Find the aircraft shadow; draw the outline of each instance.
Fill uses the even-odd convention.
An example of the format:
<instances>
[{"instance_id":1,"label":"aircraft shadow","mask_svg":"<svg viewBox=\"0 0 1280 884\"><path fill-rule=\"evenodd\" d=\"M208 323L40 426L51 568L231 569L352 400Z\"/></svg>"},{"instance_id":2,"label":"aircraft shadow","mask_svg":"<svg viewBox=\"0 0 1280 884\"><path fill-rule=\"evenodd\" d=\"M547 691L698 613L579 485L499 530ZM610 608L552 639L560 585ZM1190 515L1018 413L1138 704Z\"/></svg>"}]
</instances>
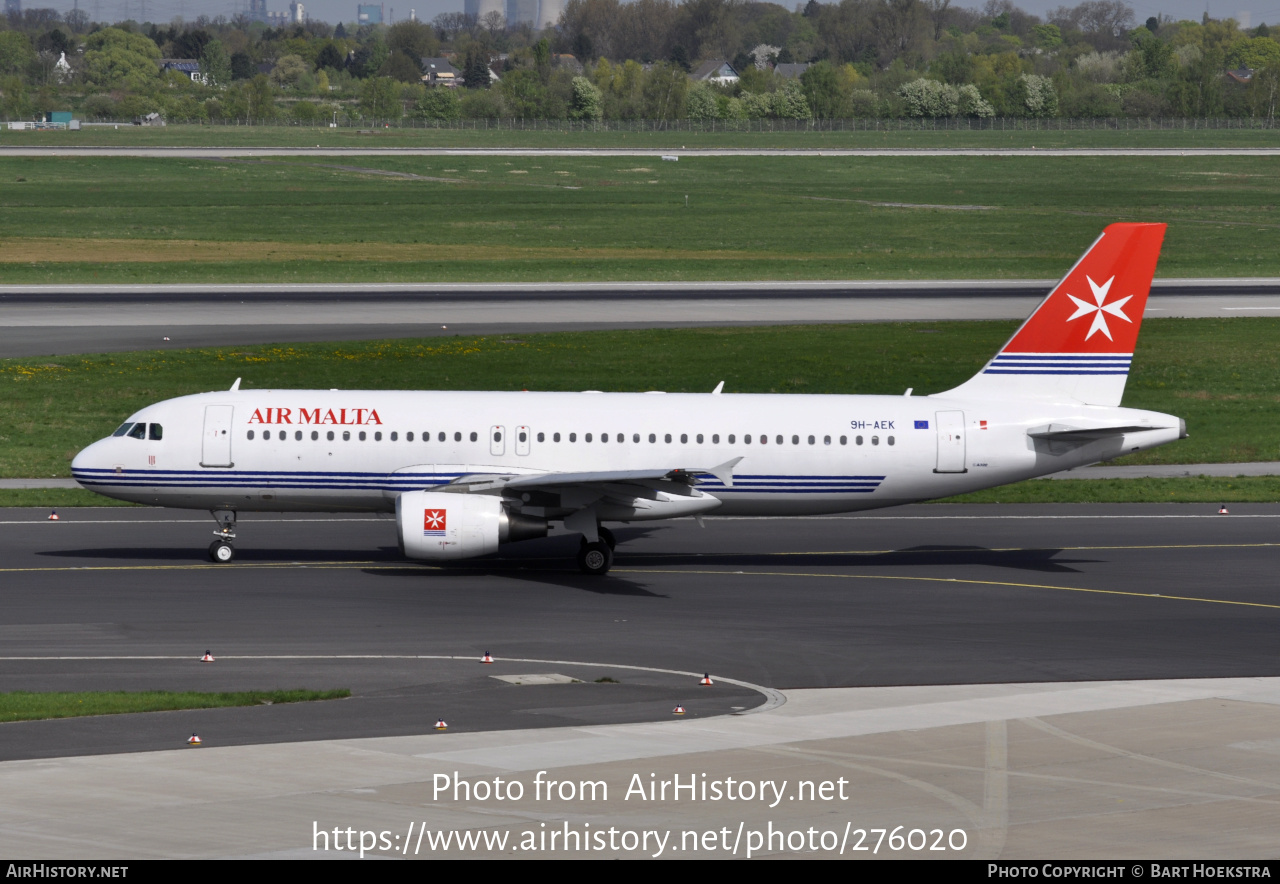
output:
<instances>
[{"instance_id":1,"label":"aircraft shadow","mask_svg":"<svg viewBox=\"0 0 1280 884\"><path fill-rule=\"evenodd\" d=\"M974 566L1046 573L1079 573L1080 569L1070 566L1097 563L1097 559L1057 558L1064 550L1056 548L1008 550L996 550L974 546L920 546L885 552L750 553L644 554L628 561L625 551L619 552L619 561L642 566L664 565L701 566L713 565L720 567L741 566L770 569L785 568L808 569L817 567L858 568L917 568L923 566L954 567Z\"/></svg>"}]
</instances>

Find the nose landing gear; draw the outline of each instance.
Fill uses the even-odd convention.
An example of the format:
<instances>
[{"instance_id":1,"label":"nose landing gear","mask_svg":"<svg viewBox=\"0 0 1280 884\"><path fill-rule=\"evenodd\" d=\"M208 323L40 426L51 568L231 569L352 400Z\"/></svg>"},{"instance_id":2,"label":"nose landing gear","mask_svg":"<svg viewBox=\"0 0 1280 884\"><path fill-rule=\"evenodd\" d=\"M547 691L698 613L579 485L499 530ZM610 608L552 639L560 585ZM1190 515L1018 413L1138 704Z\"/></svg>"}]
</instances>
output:
<instances>
[{"instance_id":1,"label":"nose landing gear","mask_svg":"<svg viewBox=\"0 0 1280 884\"><path fill-rule=\"evenodd\" d=\"M236 512L225 510L212 510L211 513L218 522L220 527L213 532L216 538L209 546L208 553L211 560L216 563L227 563L233 560L235 551L231 541L235 539Z\"/></svg>"}]
</instances>

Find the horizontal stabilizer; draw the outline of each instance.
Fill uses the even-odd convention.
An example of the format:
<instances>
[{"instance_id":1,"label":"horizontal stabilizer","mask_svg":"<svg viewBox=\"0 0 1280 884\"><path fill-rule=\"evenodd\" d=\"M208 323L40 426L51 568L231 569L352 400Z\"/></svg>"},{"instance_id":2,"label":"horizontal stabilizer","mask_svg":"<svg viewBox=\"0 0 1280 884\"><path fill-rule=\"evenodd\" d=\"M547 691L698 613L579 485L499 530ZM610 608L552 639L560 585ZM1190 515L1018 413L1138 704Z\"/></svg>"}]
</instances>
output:
<instances>
[{"instance_id":1,"label":"horizontal stabilizer","mask_svg":"<svg viewBox=\"0 0 1280 884\"><path fill-rule=\"evenodd\" d=\"M1132 433L1164 429L1169 428L1146 425L1129 425L1086 428L1069 426L1060 424L1051 424L1045 427L1029 429L1027 435L1033 438L1051 440L1087 440L1104 438Z\"/></svg>"}]
</instances>

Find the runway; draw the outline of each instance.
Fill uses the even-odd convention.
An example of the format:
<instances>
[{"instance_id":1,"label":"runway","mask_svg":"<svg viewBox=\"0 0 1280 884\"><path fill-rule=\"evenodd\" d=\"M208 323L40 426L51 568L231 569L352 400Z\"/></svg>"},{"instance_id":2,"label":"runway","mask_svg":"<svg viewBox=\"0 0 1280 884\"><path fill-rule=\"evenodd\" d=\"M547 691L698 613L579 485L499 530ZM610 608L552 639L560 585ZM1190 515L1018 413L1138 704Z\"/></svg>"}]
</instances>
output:
<instances>
[{"instance_id":1,"label":"runway","mask_svg":"<svg viewBox=\"0 0 1280 884\"><path fill-rule=\"evenodd\" d=\"M702 284L422 285L131 287L110 286L0 287L0 358L135 350L335 340L529 333L574 330L806 323L1022 319L1029 314L1053 285L1047 280L927 281L923 282L816 281ZM1280 279L1174 279L1156 281L1146 315L1161 317L1267 316L1280 314Z\"/></svg>"},{"instance_id":2,"label":"runway","mask_svg":"<svg viewBox=\"0 0 1280 884\"><path fill-rule=\"evenodd\" d=\"M662 720L681 702L694 718L746 711L772 702L768 690L897 685L941 685L1280 675L1274 640L1280 608L1272 574L1280 545L1280 505L1239 505L1226 517L1207 505L1027 506L925 505L861 516L790 519L708 519L704 530L685 520L619 527L616 569L604 580L580 576L569 561L577 541L566 535L512 545L499 557L444 570L400 559L388 519L244 516L235 564L216 567L202 557L213 523L199 513L79 508L50 524L43 511L5 510L3 516L0 680L11 690L351 688L352 699L323 703L4 724L0 760L172 748L194 730L214 746L423 733L441 716L455 732ZM560 674L579 683L513 686L492 675ZM706 671L719 683L701 689L695 676ZM207 649L220 659L212 665L197 661ZM491 667L478 662L487 650L500 661Z\"/></svg>"}]
</instances>

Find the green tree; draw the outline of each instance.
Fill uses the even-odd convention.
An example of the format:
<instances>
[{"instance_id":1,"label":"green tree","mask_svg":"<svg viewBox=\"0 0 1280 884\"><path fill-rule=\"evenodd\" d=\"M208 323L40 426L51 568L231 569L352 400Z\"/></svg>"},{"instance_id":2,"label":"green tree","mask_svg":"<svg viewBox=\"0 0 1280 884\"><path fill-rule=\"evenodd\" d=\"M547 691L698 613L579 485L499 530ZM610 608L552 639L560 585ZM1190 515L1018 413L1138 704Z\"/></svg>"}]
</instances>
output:
<instances>
[{"instance_id":1,"label":"green tree","mask_svg":"<svg viewBox=\"0 0 1280 884\"><path fill-rule=\"evenodd\" d=\"M20 120L28 117L31 113L31 105L26 86L20 77L11 75L0 79L0 107L3 111L4 116L11 120Z\"/></svg>"},{"instance_id":2,"label":"green tree","mask_svg":"<svg viewBox=\"0 0 1280 884\"><path fill-rule=\"evenodd\" d=\"M1280 44L1269 37L1253 37L1234 44L1227 55L1227 64L1235 69L1241 67L1257 70L1268 67L1280 67Z\"/></svg>"},{"instance_id":3,"label":"green tree","mask_svg":"<svg viewBox=\"0 0 1280 884\"><path fill-rule=\"evenodd\" d=\"M801 76L800 81L805 98L814 117L820 119L831 119L843 116L848 97L843 94L835 66L824 60L810 66Z\"/></svg>"},{"instance_id":4,"label":"green tree","mask_svg":"<svg viewBox=\"0 0 1280 884\"><path fill-rule=\"evenodd\" d=\"M222 43L215 39L205 45L204 53L200 60L201 73L205 79L206 85L221 87L229 85L232 80L232 76L230 59Z\"/></svg>"},{"instance_id":5,"label":"green tree","mask_svg":"<svg viewBox=\"0 0 1280 884\"><path fill-rule=\"evenodd\" d=\"M270 75L270 80L273 86L284 89L297 89L302 83L303 79L310 74L311 67L304 59L297 55L286 55L278 59Z\"/></svg>"},{"instance_id":6,"label":"green tree","mask_svg":"<svg viewBox=\"0 0 1280 884\"><path fill-rule=\"evenodd\" d=\"M489 66L489 52L487 48L479 43L473 42L468 47L465 54L461 73L466 87L470 89L483 88L489 88L491 81Z\"/></svg>"},{"instance_id":7,"label":"green tree","mask_svg":"<svg viewBox=\"0 0 1280 884\"><path fill-rule=\"evenodd\" d=\"M366 80L360 90L360 108L367 117L374 120L397 120L404 114L400 99L400 84L394 79L387 77L373 77Z\"/></svg>"},{"instance_id":8,"label":"green tree","mask_svg":"<svg viewBox=\"0 0 1280 884\"><path fill-rule=\"evenodd\" d=\"M407 56L420 67L422 58L434 56L438 51L439 46L434 29L427 24L417 21L401 21L391 26L387 33L387 45L394 51L398 51Z\"/></svg>"},{"instance_id":9,"label":"green tree","mask_svg":"<svg viewBox=\"0 0 1280 884\"><path fill-rule=\"evenodd\" d=\"M428 120L455 120L461 116L460 102L456 90L448 87L428 88L425 94L417 102L414 114L416 118Z\"/></svg>"},{"instance_id":10,"label":"green tree","mask_svg":"<svg viewBox=\"0 0 1280 884\"><path fill-rule=\"evenodd\" d=\"M402 51L394 50L378 71L378 75L382 77L388 77L404 83L420 83L422 74L420 56L411 57Z\"/></svg>"},{"instance_id":11,"label":"green tree","mask_svg":"<svg viewBox=\"0 0 1280 884\"><path fill-rule=\"evenodd\" d=\"M27 37L21 32L12 30L0 31L0 76L11 74L20 74L36 56Z\"/></svg>"},{"instance_id":12,"label":"green tree","mask_svg":"<svg viewBox=\"0 0 1280 884\"><path fill-rule=\"evenodd\" d=\"M245 92L246 106L246 115L253 120L263 120L275 118L274 92L266 75L258 74L248 84Z\"/></svg>"},{"instance_id":13,"label":"green tree","mask_svg":"<svg viewBox=\"0 0 1280 884\"><path fill-rule=\"evenodd\" d=\"M501 92L509 115L514 118L531 119L539 119L548 117L544 109L547 98L547 90L534 70L519 69L506 72L498 86Z\"/></svg>"},{"instance_id":14,"label":"green tree","mask_svg":"<svg viewBox=\"0 0 1280 884\"><path fill-rule=\"evenodd\" d=\"M586 77L579 76L573 78L571 85L572 91L569 110L569 119L588 121L600 121L603 116L603 96L600 90Z\"/></svg>"},{"instance_id":15,"label":"green tree","mask_svg":"<svg viewBox=\"0 0 1280 884\"><path fill-rule=\"evenodd\" d=\"M689 89L686 98L686 116L692 120L713 120L720 117L719 93L706 82L698 82Z\"/></svg>"},{"instance_id":16,"label":"green tree","mask_svg":"<svg viewBox=\"0 0 1280 884\"><path fill-rule=\"evenodd\" d=\"M159 81L159 70L157 62L160 57L160 50L153 41L143 35L131 33L117 28L107 28L90 35L86 40L86 50L83 57L85 81L90 85L102 88L123 88L137 91L146 90L157 85Z\"/></svg>"}]
</instances>

